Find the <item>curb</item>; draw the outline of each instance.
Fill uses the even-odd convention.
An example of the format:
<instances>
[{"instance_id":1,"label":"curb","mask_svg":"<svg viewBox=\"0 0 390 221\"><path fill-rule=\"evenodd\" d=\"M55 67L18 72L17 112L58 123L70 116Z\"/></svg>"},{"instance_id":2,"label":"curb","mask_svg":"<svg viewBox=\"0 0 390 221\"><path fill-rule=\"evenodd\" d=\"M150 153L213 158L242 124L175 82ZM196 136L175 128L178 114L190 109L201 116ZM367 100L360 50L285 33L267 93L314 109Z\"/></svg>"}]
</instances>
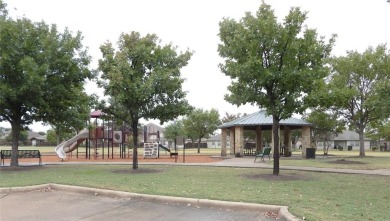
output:
<instances>
[{"instance_id":1,"label":"curb","mask_svg":"<svg viewBox=\"0 0 390 221\"><path fill-rule=\"evenodd\" d=\"M154 202L179 205L193 206L198 208L201 207L207 207L216 209L235 210L241 210L261 212L271 212L278 213L277 219L292 221L297 221L301 220L289 213L287 206L283 206L259 204L252 203L234 202L216 200L176 197L153 195L133 193L128 192L84 187L66 185L51 183L47 184L35 185L34 186L18 187L0 188L0 194L5 194L25 192L42 190L43 189L50 189L69 192L98 195L107 197L130 198L136 199L141 201Z\"/></svg>"}]
</instances>

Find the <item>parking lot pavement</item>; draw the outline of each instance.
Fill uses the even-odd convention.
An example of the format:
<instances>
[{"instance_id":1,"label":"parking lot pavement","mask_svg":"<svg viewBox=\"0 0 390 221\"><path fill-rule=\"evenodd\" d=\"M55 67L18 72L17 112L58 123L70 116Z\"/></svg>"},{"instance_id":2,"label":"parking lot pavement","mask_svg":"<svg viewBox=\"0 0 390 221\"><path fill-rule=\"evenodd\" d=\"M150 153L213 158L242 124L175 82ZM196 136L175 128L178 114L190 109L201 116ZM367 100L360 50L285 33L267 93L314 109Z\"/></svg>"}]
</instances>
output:
<instances>
[{"instance_id":1,"label":"parking lot pavement","mask_svg":"<svg viewBox=\"0 0 390 221\"><path fill-rule=\"evenodd\" d=\"M94 221L113 220L118 221L125 220L150 221L183 220L187 221L212 220L232 220L236 221L264 220L266 221L275 220L275 217L265 216L263 212L247 210L240 211L229 209L219 209L210 207L200 208L193 205L180 205L180 204L145 201L139 199L122 197L112 197L98 194L74 192L50 189L41 189L32 191L0 193L0 220L5 221L17 221L21 220L40 221L50 221L54 220L59 221Z\"/></svg>"}]
</instances>

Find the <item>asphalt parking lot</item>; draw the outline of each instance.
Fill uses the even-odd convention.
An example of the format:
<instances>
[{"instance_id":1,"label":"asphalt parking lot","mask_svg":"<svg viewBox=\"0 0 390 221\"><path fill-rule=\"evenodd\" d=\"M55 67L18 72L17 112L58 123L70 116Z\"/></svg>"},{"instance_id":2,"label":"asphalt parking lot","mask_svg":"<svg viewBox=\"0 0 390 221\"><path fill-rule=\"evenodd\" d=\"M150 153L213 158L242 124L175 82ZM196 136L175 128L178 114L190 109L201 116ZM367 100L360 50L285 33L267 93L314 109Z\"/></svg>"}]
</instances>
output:
<instances>
[{"instance_id":1,"label":"asphalt parking lot","mask_svg":"<svg viewBox=\"0 0 390 221\"><path fill-rule=\"evenodd\" d=\"M185 205L171 202L154 202L117 196L111 197L105 195L57 190L51 189L32 190L34 191L0 193L0 220L5 221L18 221L22 220L39 221L88 221L92 220L96 221L111 220L122 221L120 220L154 221L179 220L188 221L211 220L232 220L236 221L265 220L275 220L275 217L266 216L264 212L258 212L251 210L244 210L240 211L231 209L221 209L210 207L200 207L189 204Z\"/></svg>"}]
</instances>

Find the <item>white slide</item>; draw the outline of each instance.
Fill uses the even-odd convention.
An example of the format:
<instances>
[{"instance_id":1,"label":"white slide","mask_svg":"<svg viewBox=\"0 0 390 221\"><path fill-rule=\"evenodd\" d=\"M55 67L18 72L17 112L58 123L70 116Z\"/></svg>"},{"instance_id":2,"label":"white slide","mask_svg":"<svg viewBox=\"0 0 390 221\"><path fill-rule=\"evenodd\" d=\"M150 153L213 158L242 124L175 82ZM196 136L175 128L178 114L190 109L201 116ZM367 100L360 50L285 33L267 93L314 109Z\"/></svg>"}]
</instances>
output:
<instances>
[{"instance_id":1,"label":"white slide","mask_svg":"<svg viewBox=\"0 0 390 221\"><path fill-rule=\"evenodd\" d=\"M80 143L81 143L88 138L89 138L89 131L88 129L84 129L81 131L76 135L70 139L59 144L55 149L55 151L57 154L61 159L65 159L66 157L66 153L68 153L76 149Z\"/></svg>"}]
</instances>

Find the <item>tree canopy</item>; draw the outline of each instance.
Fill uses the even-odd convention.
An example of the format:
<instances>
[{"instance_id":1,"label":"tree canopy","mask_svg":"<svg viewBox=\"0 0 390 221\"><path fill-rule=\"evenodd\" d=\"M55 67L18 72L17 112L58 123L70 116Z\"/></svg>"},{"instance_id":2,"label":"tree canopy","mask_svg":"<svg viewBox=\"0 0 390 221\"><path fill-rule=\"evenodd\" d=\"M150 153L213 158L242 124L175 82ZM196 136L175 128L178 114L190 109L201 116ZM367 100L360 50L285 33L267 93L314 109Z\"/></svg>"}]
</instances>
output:
<instances>
[{"instance_id":1,"label":"tree canopy","mask_svg":"<svg viewBox=\"0 0 390 221\"><path fill-rule=\"evenodd\" d=\"M302 11L298 8L292 8L281 24L278 22L274 12L269 5L263 3L254 16L248 11L240 21L226 18L221 21L219 35L221 42L218 47L219 55L225 59L220 66L223 73L233 79L228 89L230 93L225 96L226 100L232 104L239 105L250 103L266 109L266 113L273 116L273 133L275 146L274 151L274 175L279 174L279 141L278 130L280 120L291 117L293 113L303 113L306 107L305 102L307 96L328 73L328 69L324 67L324 60L331 52L334 41L334 36L326 43L324 37L318 36L316 30L304 27L304 23L307 18L307 13Z\"/></svg>"},{"instance_id":2,"label":"tree canopy","mask_svg":"<svg viewBox=\"0 0 390 221\"><path fill-rule=\"evenodd\" d=\"M344 128L345 130L345 123L343 120L339 120L337 115L332 114L325 112L327 111L322 109L318 109L313 111L305 117L308 122L312 123L312 131L313 137L315 142L323 141L323 147L324 155L327 155L329 150L330 144L334 137L341 133Z\"/></svg>"},{"instance_id":3,"label":"tree canopy","mask_svg":"<svg viewBox=\"0 0 390 221\"><path fill-rule=\"evenodd\" d=\"M118 50L116 50L110 42L103 44L100 48L103 58L99 60L99 69L102 73L99 85L104 88L105 94L113 98L114 104L106 110L115 115L116 106L120 105L122 110L126 109L133 132L134 149L133 150L133 169L138 169L137 150L138 121L142 118L146 120L151 119L159 119L161 123L174 119L178 116L187 114L191 108L185 98L186 94L182 89L183 78L181 78L180 68L186 66L192 54L189 50L182 53L175 52L178 48L170 44L162 45L158 37L154 34L148 34L143 37L137 32L121 33L118 42Z\"/></svg>"},{"instance_id":4,"label":"tree canopy","mask_svg":"<svg viewBox=\"0 0 390 221\"><path fill-rule=\"evenodd\" d=\"M312 95L314 100L319 101L323 106L327 107L340 117L346 120L350 128L354 130L359 134L360 144L360 151L359 156L365 156L364 143L364 131L369 124L374 125L390 117L390 55L386 45L380 45L375 48L370 47L362 53L355 51L348 51L346 56L336 57L331 60L332 73L330 76L329 81L324 90Z\"/></svg>"},{"instance_id":5,"label":"tree canopy","mask_svg":"<svg viewBox=\"0 0 390 221\"><path fill-rule=\"evenodd\" d=\"M175 120L167 125L165 128L164 132L164 136L168 139L174 141L174 146L176 149L176 138L179 136L185 136L184 126L183 125L183 121L181 120Z\"/></svg>"},{"instance_id":6,"label":"tree canopy","mask_svg":"<svg viewBox=\"0 0 390 221\"><path fill-rule=\"evenodd\" d=\"M55 25L48 25L43 22L35 23L24 17L15 20L5 15L0 18L0 121L7 121L11 124L13 140L12 149L11 166L18 166L17 154L19 132L34 121L41 121L48 122L54 119L65 117L63 110L75 107L82 91L85 79L94 77L88 66L91 60L82 44L82 37L80 31L75 34L66 29L61 33Z\"/></svg>"},{"instance_id":7,"label":"tree canopy","mask_svg":"<svg viewBox=\"0 0 390 221\"><path fill-rule=\"evenodd\" d=\"M215 109L211 109L210 111L201 109L196 109L186 116L186 117L183 121L184 126L184 130L185 130L187 134L191 134L195 139L195 136L198 140L198 153L200 153L200 147L201 139L204 138L208 137L209 135L214 133L214 132L220 124L221 122L219 119L219 114L217 110Z\"/></svg>"}]
</instances>

